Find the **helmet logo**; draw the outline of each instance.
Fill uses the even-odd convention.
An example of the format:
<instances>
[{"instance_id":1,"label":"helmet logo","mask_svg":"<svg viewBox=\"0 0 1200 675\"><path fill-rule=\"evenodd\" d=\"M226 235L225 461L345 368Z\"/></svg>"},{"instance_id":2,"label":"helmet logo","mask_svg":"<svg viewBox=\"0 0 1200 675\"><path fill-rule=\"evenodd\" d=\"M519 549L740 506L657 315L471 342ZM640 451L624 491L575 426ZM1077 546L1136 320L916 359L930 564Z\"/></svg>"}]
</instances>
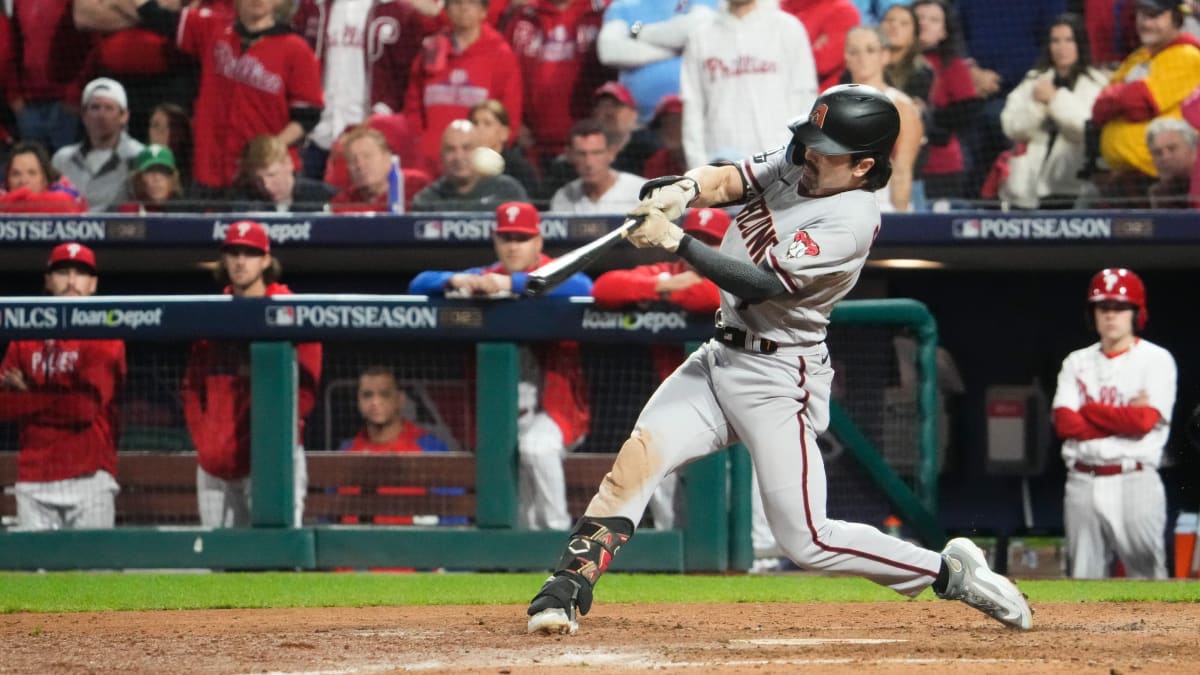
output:
<instances>
[{"instance_id":1,"label":"helmet logo","mask_svg":"<svg viewBox=\"0 0 1200 675\"><path fill-rule=\"evenodd\" d=\"M1112 292L1119 280L1119 276L1115 273L1109 272L1104 275L1104 283L1106 291Z\"/></svg>"},{"instance_id":2,"label":"helmet logo","mask_svg":"<svg viewBox=\"0 0 1200 675\"><path fill-rule=\"evenodd\" d=\"M828 104L820 104L814 108L810 114L809 119L810 123L819 128L823 128L823 124L825 120L828 110Z\"/></svg>"}]
</instances>

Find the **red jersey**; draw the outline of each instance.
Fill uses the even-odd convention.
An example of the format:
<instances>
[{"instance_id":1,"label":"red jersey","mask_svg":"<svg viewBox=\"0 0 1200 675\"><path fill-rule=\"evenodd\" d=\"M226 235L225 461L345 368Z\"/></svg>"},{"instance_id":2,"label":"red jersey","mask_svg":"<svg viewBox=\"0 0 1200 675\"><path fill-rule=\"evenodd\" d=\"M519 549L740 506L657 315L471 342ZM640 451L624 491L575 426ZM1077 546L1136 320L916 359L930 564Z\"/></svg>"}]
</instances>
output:
<instances>
[{"instance_id":1,"label":"red jersey","mask_svg":"<svg viewBox=\"0 0 1200 675\"><path fill-rule=\"evenodd\" d=\"M81 94L85 75L79 67L86 60L90 47L90 36L75 30L71 0L24 0L12 4L13 27L19 36L21 47L18 62L16 95L28 102L45 101L62 101L77 106Z\"/></svg>"},{"instance_id":2,"label":"red jersey","mask_svg":"<svg viewBox=\"0 0 1200 675\"><path fill-rule=\"evenodd\" d=\"M27 186L8 192L0 188L0 213L61 213L70 214L87 213L88 207L86 199L65 177L61 177L44 192L33 192Z\"/></svg>"},{"instance_id":3,"label":"red jersey","mask_svg":"<svg viewBox=\"0 0 1200 675\"><path fill-rule=\"evenodd\" d=\"M239 479L250 474L250 370L249 347L247 342L204 340L194 342L181 388L181 394L185 416L200 467L213 476L228 480ZM298 411L298 438L302 438L305 418L315 405L322 364L322 345L316 342L296 343L296 354L299 367ZM291 294L284 284L274 283L267 287L267 296Z\"/></svg>"},{"instance_id":4,"label":"red jersey","mask_svg":"<svg viewBox=\"0 0 1200 675\"><path fill-rule=\"evenodd\" d=\"M472 107L491 98L499 99L507 109L512 120L519 120L522 109L522 82L515 56L505 39L489 25L483 24L478 39L462 51L454 45L452 35L447 31L428 36L423 40L421 52L413 62L404 108L411 129L420 131L419 151L425 166L420 167L432 175L441 175L440 145L443 132L452 120L467 118Z\"/></svg>"},{"instance_id":5,"label":"red jersey","mask_svg":"<svg viewBox=\"0 0 1200 675\"><path fill-rule=\"evenodd\" d=\"M277 134L289 124L291 108L323 108L323 93L319 65L313 52L303 38L281 24L263 33L245 49L229 15L209 10L185 8L180 15L177 34L178 48L201 61L201 77L194 120L195 137L207 142L197 142L194 148L193 179L204 186L218 188L231 186L241 152L250 140L260 134ZM295 147L290 150L295 167L301 166Z\"/></svg>"},{"instance_id":6,"label":"red jersey","mask_svg":"<svg viewBox=\"0 0 1200 675\"><path fill-rule=\"evenodd\" d=\"M385 193L373 198L365 195L363 191L350 187L345 187L332 197L330 201L332 213L372 213L377 212L386 213L390 211L389 196ZM432 182L424 171L409 169L402 169L405 194L405 212L410 211L415 195Z\"/></svg>"},{"instance_id":7,"label":"red jersey","mask_svg":"<svg viewBox=\"0 0 1200 675\"><path fill-rule=\"evenodd\" d=\"M543 158L561 153L567 144L569 130L576 120L590 116L595 99L594 90L609 79L617 79L598 62L595 43L602 21L605 3L597 0L573 0L561 8L551 0L537 0L520 8L509 25L507 34L519 61L525 88L524 119L509 110L511 120L523 120L534 136L536 155Z\"/></svg>"},{"instance_id":8,"label":"red jersey","mask_svg":"<svg viewBox=\"0 0 1200 675\"><path fill-rule=\"evenodd\" d=\"M672 175L683 175L687 170L685 159L681 156L677 158L666 148L662 148L646 159L641 174L644 178L649 179Z\"/></svg>"},{"instance_id":9,"label":"red jersey","mask_svg":"<svg viewBox=\"0 0 1200 675\"><path fill-rule=\"evenodd\" d=\"M930 93L930 104L936 108L977 97L967 64L962 58L954 57L943 63L936 54L926 53L924 56L934 70L934 78ZM956 173L962 171L964 167L963 152L956 133L952 133L948 142L943 145L930 144L928 157L922 172L927 175L938 175Z\"/></svg>"},{"instance_id":10,"label":"red jersey","mask_svg":"<svg viewBox=\"0 0 1200 675\"><path fill-rule=\"evenodd\" d=\"M32 340L11 342L0 366L0 372L15 370L21 373L29 391L0 391L0 418L20 420L20 449L18 457L18 481L47 482L89 475L102 469L115 476L117 460L118 413L115 398L123 383L126 371L124 342L120 340L51 340Z\"/></svg>"},{"instance_id":11,"label":"red jersey","mask_svg":"<svg viewBox=\"0 0 1200 675\"><path fill-rule=\"evenodd\" d=\"M448 450L445 444L436 435L417 424L405 420L400 432L392 441L384 443L374 443L367 437L365 429L361 431L341 449L352 452L385 453L443 452Z\"/></svg>"}]
</instances>

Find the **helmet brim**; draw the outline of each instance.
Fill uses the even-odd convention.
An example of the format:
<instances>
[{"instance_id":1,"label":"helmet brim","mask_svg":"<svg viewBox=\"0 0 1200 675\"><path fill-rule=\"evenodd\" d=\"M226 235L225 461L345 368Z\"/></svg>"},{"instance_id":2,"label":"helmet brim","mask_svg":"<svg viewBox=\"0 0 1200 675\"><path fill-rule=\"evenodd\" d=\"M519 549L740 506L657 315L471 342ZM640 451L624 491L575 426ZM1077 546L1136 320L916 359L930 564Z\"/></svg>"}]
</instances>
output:
<instances>
[{"instance_id":1,"label":"helmet brim","mask_svg":"<svg viewBox=\"0 0 1200 675\"><path fill-rule=\"evenodd\" d=\"M829 137L819 128L810 122L806 121L800 124L791 127L793 134L793 142L804 146L825 155L846 155L861 151L840 144Z\"/></svg>"}]
</instances>

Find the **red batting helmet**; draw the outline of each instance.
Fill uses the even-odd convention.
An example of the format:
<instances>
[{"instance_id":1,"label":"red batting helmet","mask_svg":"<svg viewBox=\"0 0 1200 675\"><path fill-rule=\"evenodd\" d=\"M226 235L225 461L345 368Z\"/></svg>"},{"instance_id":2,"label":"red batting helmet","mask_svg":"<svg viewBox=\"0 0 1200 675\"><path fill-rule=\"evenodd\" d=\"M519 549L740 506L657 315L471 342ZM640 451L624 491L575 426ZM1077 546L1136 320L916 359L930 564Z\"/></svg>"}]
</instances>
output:
<instances>
[{"instance_id":1,"label":"red batting helmet","mask_svg":"<svg viewBox=\"0 0 1200 675\"><path fill-rule=\"evenodd\" d=\"M1139 330L1143 329L1148 319L1148 311L1146 305L1146 293L1143 281L1133 271L1123 268L1104 268L1093 277L1089 286L1087 299L1089 304L1102 301L1116 301L1134 305L1136 309L1136 326Z\"/></svg>"}]
</instances>

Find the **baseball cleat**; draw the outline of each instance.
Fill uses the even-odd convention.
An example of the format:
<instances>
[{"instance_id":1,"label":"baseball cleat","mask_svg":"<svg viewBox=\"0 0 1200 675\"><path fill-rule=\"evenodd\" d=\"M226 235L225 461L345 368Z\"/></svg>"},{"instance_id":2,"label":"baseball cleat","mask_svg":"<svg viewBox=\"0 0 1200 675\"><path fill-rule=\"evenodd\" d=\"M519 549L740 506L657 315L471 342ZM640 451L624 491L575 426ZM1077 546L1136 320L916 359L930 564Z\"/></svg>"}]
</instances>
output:
<instances>
[{"instance_id":1,"label":"baseball cleat","mask_svg":"<svg viewBox=\"0 0 1200 675\"><path fill-rule=\"evenodd\" d=\"M574 617L574 612L555 607L542 610L530 617L527 626L527 634L540 633L548 635L575 635L578 630L578 623Z\"/></svg>"},{"instance_id":2,"label":"baseball cleat","mask_svg":"<svg viewBox=\"0 0 1200 675\"><path fill-rule=\"evenodd\" d=\"M967 538L956 538L949 541L941 554L949 569L950 575L946 591L938 595L942 598L960 600L1010 627L1027 630L1032 627L1032 612L1025 598L1010 580L990 570L982 551Z\"/></svg>"}]
</instances>

